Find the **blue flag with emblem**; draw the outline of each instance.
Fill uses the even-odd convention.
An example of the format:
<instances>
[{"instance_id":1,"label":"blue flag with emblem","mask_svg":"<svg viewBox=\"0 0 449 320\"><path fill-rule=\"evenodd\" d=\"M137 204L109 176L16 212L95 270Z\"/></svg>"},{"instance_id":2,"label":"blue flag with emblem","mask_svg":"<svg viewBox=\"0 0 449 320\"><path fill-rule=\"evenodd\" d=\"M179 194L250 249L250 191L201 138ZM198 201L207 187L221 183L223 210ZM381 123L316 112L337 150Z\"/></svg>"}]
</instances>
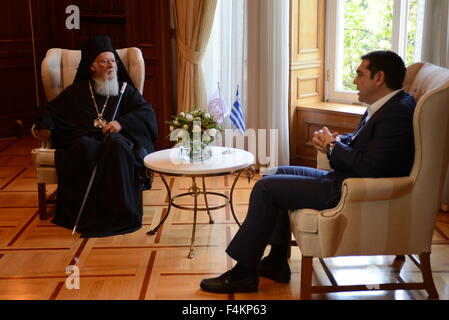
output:
<instances>
[{"instance_id":1,"label":"blue flag with emblem","mask_svg":"<svg viewBox=\"0 0 449 320\"><path fill-rule=\"evenodd\" d=\"M240 103L239 92L239 86L237 86L237 89L235 101L232 108L230 116L230 119L236 128L239 130L241 134L244 134L246 130L243 113L242 108Z\"/></svg>"}]
</instances>

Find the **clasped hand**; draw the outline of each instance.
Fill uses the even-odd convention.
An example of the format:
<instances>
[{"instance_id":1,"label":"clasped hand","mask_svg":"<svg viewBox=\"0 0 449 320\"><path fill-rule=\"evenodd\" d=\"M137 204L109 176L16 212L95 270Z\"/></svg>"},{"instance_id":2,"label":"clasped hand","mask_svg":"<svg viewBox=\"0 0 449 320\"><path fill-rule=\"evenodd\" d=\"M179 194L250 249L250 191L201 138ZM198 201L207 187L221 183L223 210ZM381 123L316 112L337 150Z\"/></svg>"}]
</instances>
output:
<instances>
[{"instance_id":1,"label":"clasped hand","mask_svg":"<svg viewBox=\"0 0 449 320\"><path fill-rule=\"evenodd\" d=\"M119 122L115 121L111 121L106 124L105 127L102 128L102 133L103 135L117 133L121 131L122 129L122 128Z\"/></svg>"},{"instance_id":2,"label":"clasped hand","mask_svg":"<svg viewBox=\"0 0 449 320\"><path fill-rule=\"evenodd\" d=\"M119 122L115 121L110 121L112 122L107 123L103 129L102 127L102 134L105 135L109 133L111 133L109 134L121 132L122 128ZM38 139L41 143L44 143L49 141L51 136L51 131L47 129L39 129L41 130L36 130L36 134Z\"/></svg>"},{"instance_id":3,"label":"clasped hand","mask_svg":"<svg viewBox=\"0 0 449 320\"><path fill-rule=\"evenodd\" d=\"M337 132L333 133L331 133L327 127L323 127L323 128L317 131L315 131L313 135L312 142L316 150L323 153L326 153L326 147L330 142L338 140L337 139L338 134Z\"/></svg>"}]
</instances>

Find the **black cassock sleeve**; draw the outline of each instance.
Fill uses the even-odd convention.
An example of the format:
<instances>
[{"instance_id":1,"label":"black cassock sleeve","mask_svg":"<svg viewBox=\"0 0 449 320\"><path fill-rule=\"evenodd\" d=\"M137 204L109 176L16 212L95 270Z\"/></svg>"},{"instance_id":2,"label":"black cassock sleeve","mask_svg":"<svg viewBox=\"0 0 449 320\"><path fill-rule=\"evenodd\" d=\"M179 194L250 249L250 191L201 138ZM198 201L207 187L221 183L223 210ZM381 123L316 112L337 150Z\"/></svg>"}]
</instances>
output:
<instances>
[{"instance_id":1,"label":"black cassock sleeve","mask_svg":"<svg viewBox=\"0 0 449 320\"><path fill-rule=\"evenodd\" d=\"M151 105L145 101L141 94L132 86L128 86L125 92L122 103L123 108L116 120L121 124L123 130L131 139L136 146L137 152L142 158L146 155L154 151L154 145L157 138L158 128L156 115Z\"/></svg>"},{"instance_id":2,"label":"black cassock sleeve","mask_svg":"<svg viewBox=\"0 0 449 320\"><path fill-rule=\"evenodd\" d=\"M41 130L46 129L53 131L54 129L54 123L50 113L49 112L48 108L44 107L40 107L38 110L38 115L36 121L36 125L35 129L37 130Z\"/></svg>"},{"instance_id":3,"label":"black cassock sleeve","mask_svg":"<svg viewBox=\"0 0 449 320\"><path fill-rule=\"evenodd\" d=\"M63 91L56 97L53 100L49 101L47 105L39 107L38 110L38 114L35 122L37 130L43 129L47 129L53 131L56 129L55 117L61 117L60 113L64 114L64 106L68 99L68 95L72 88L71 86Z\"/></svg>"}]
</instances>

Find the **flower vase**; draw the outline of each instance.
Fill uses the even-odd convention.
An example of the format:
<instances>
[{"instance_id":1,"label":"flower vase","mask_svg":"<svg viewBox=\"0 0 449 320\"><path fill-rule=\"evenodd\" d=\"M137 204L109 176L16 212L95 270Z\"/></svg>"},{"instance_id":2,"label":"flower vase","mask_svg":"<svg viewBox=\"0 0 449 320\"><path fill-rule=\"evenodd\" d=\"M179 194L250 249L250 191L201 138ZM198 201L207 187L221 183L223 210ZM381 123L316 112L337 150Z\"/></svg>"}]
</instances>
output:
<instances>
[{"instance_id":1,"label":"flower vase","mask_svg":"<svg viewBox=\"0 0 449 320\"><path fill-rule=\"evenodd\" d=\"M206 146L200 145L202 146L195 147L191 145L185 145L180 147L180 158L191 163L195 163L203 161L208 159L211 157L212 153L210 149L206 144Z\"/></svg>"}]
</instances>

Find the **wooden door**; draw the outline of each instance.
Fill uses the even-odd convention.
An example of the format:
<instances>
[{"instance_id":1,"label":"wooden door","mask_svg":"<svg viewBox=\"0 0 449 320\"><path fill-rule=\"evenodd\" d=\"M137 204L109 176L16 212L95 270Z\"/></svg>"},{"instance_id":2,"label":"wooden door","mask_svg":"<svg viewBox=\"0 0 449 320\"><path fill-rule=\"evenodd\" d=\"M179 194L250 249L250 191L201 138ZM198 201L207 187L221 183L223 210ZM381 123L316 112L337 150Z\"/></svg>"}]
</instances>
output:
<instances>
[{"instance_id":1,"label":"wooden door","mask_svg":"<svg viewBox=\"0 0 449 320\"><path fill-rule=\"evenodd\" d=\"M299 144L305 139L301 135L303 131L298 122L297 108L306 104L323 102L324 96L324 56L325 12L326 0L290 0L290 100L289 116L290 120L290 164L298 164L298 158L302 157L298 154Z\"/></svg>"},{"instance_id":2,"label":"wooden door","mask_svg":"<svg viewBox=\"0 0 449 320\"><path fill-rule=\"evenodd\" d=\"M0 108L0 137L15 136L20 135L19 125L25 122L32 122L35 116L37 105L35 69L33 54L33 41L31 31L30 13L28 0L16 0L2 3L2 8L0 15Z\"/></svg>"}]
</instances>

